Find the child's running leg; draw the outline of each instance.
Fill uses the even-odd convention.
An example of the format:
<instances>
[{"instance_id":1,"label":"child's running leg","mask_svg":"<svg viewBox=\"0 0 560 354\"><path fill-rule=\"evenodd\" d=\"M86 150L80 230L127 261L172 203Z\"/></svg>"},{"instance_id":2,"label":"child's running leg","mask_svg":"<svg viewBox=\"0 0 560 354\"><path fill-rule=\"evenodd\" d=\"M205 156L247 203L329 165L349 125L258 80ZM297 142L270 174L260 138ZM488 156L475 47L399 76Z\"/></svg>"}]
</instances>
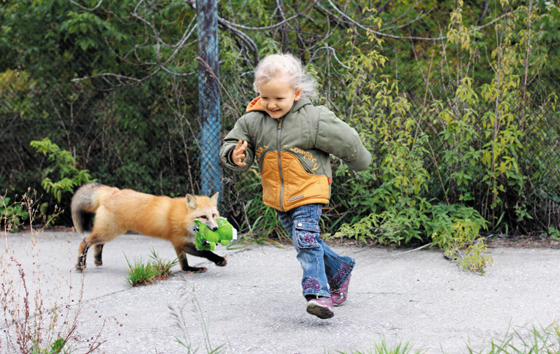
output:
<instances>
[{"instance_id":1,"label":"child's running leg","mask_svg":"<svg viewBox=\"0 0 560 354\"><path fill-rule=\"evenodd\" d=\"M355 265L355 260L351 257L339 255L321 240L323 251L324 249L324 260L326 272L330 288L333 289L339 288L346 280L350 275Z\"/></svg>"},{"instance_id":2,"label":"child's running leg","mask_svg":"<svg viewBox=\"0 0 560 354\"><path fill-rule=\"evenodd\" d=\"M324 260L327 278L329 283L331 297L334 306L339 306L346 301L351 273L355 265L355 261L353 258L346 256L340 256L324 243L322 244L325 256Z\"/></svg>"},{"instance_id":3,"label":"child's running leg","mask_svg":"<svg viewBox=\"0 0 560 354\"><path fill-rule=\"evenodd\" d=\"M324 259L325 255L323 248L324 244L320 238L319 219L322 209L320 204L311 204L296 208L286 213L278 212L279 217L285 227L290 233L297 252L297 259L299 260L303 270L302 287L302 292L308 301L307 311L321 318L329 318L333 316L332 309L332 302L330 299L330 293Z\"/></svg>"}]
</instances>

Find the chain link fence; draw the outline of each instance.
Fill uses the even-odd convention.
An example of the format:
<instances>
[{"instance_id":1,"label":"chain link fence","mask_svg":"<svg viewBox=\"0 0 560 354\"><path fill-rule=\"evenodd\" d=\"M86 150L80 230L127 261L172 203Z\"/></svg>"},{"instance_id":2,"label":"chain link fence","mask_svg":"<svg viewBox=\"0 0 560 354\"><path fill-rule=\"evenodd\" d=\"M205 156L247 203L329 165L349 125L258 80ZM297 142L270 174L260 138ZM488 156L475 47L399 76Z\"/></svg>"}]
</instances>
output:
<instances>
[{"instance_id":1,"label":"chain link fence","mask_svg":"<svg viewBox=\"0 0 560 354\"><path fill-rule=\"evenodd\" d=\"M515 113L514 118L521 133L520 142L523 147L523 153L524 160L520 160L521 167L530 168L527 162L532 161L537 165L545 166L549 174L547 178L553 181L560 181L560 152L558 148L560 143L560 115L554 104L548 100L554 98L560 89L560 76L552 75L547 77L538 77L528 86L525 100L516 102L509 110ZM448 102L454 100L456 86L439 82L435 86L432 82L428 90L426 83L420 78L415 78L411 76L399 82L400 88L411 103L411 114L417 118L422 131L439 131L433 127L433 122L439 119L437 112L427 115L425 107L430 104L434 99ZM479 100L473 108L478 120L475 124L480 126L482 118L486 112L492 112L496 109L495 102L487 103ZM437 152L443 152L447 147L443 140L434 138L433 150ZM431 162L427 161L428 168L438 160L437 158ZM531 175L536 171L529 169L526 175Z\"/></svg>"},{"instance_id":2,"label":"chain link fence","mask_svg":"<svg viewBox=\"0 0 560 354\"><path fill-rule=\"evenodd\" d=\"M157 77L137 85L128 85L118 88L108 84L102 79L96 79L85 82L62 82L50 87L37 98L39 107L35 107L34 112L44 112L44 116L34 115L20 115L14 107L5 106L0 119L2 128L0 160L0 183L3 193L7 190L20 194L26 192L28 188L42 191L41 182L46 178L56 181L61 178L64 166L33 149L30 145L31 141L47 138L64 150L70 150L79 170L88 169L93 179L104 184L126 188L148 193L183 197L186 193L200 194L200 128L196 74L188 77ZM43 195L42 200L48 202L51 211L56 203L68 211L71 193L63 193L61 201L55 201L51 195ZM71 225L69 212L60 215L60 223Z\"/></svg>"},{"instance_id":3,"label":"chain link fence","mask_svg":"<svg viewBox=\"0 0 560 354\"><path fill-rule=\"evenodd\" d=\"M442 120L438 110L425 109L436 100L444 101L444 107L452 107L451 111L460 116L468 113L475 117L472 124L479 138L472 138L470 149L481 151L488 148L493 136L484 136L489 127L483 128L484 120L488 125L489 118L484 116L503 108L507 113L506 121L513 135L504 134L505 139L511 139L503 143L516 146L503 154L511 157L517 164L517 179L495 167L501 174L496 180L504 185L501 195L504 210L509 214L504 219L514 221L518 233L528 234L538 230L548 230L550 226L558 228L560 221L560 114L556 108L556 94L560 88L560 76L556 74L545 76L537 76L527 87L521 98L507 101L499 102L495 99L488 103L481 98L482 92L477 89L478 101L467 109L459 109L454 97L457 87L451 84L441 82L429 84L420 78L409 77L400 81L400 87L411 103L411 114L418 118L418 128L430 135L430 153L425 156L424 165L428 171L441 171L443 181L434 179L427 197L439 200L454 197L444 194L441 184L447 185L450 175L444 168L449 150L455 149L454 143L442 138ZM485 210L484 204L489 205L493 201L487 200L489 184L482 183L480 189L471 191L474 198L470 203L480 210ZM504 128L494 120L493 130L503 133ZM496 106L508 103L508 108ZM458 137L454 141L459 142L465 137ZM470 163L464 159L464 167ZM455 196L454 202L460 200Z\"/></svg>"},{"instance_id":4,"label":"chain link fence","mask_svg":"<svg viewBox=\"0 0 560 354\"><path fill-rule=\"evenodd\" d=\"M202 167L202 158L206 152L200 145L202 133L198 105L198 78L195 72L179 76L162 74L138 83L124 84L101 77L81 81L61 80L22 94L30 95L31 101L6 100L0 104L0 185L3 193L13 196L27 192L28 188L43 191L42 201L47 202L46 213L52 212L55 205L60 205L65 212L61 214L57 224L71 226L69 210L72 193L63 193L60 201L45 191L41 184L46 177L54 181L60 179L63 167L31 147L30 142L48 137L63 150L69 150L75 159L79 170L89 170L93 179L104 184L160 195L183 196L188 193L202 194L201 171L219 167L214 165ZM557 76L536 78L528 88L527 100L514 109L522 133L519 138L523 153L516 156L523 175L529 177L525 180L524 195L513 196L510 200L515 203L526 201L531 214L560 219L560 115L546 100L558 90L560 80ZM428 170L443 165L444 153L450 144L437 136L438 130L432 126L439 117L426 114L426 102L435 99L444 100L455 92L455 88L444 83L432 83L428 93L424 80L411 76L400 82L401 90L411 102L411 114L418 118L420 130L436 132L431 140L433 156L426 156L425 165ZM249 176L248 183L258 183L253 175L238 175L224 170L224 191L221 199L231 213L232 207L250 201L254 196L239 195L235 185ZM441 188L434 181L434 188L429 191L430 197L443 199ZM493 107L480 104L477 109L479 118ZM25 102L28 106L23 109L12 102ZM218 149L222 141L216 140L214 149Z\"/></svg>"}]
</instances>

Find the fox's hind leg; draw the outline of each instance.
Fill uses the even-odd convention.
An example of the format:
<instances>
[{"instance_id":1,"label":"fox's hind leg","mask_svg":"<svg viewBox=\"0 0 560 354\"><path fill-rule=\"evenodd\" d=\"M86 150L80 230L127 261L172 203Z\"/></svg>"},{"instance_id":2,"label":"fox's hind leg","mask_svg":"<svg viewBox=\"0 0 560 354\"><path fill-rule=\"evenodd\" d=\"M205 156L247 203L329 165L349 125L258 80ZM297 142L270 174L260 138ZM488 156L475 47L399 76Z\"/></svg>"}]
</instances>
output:
<instances>
[{"instance_id":1,"label":"fox's hind leg","mask_svg":"<svg viewBox=\"0 0 560 354\"><path fill-rule=\"evenodd\" d=\"M79 246L79 255L76 267L77 270L82 271L86 268L86 264L87 254L89 247L87 240L86 241L87 237L85 237L82 241Z\"/></svg>"},{"instance_id":2,"label":"fox's hind leg","mask_svg":"<svg viewBox=\"0 0 560 354\"><path fill-rule=\"evenodd\" d=\"M98 266L102 265L102 253L104 244L112 240L127 230L119 228L115 222L112 213L102 206L96 210L94 226L91 234L84 238L79 247L79 257L76 266L77 270L82 271L86 268L86 259L88 250L91 246L95 246L95 264Z\"/></svg>"},{"instance_id":3,"label":"fox's hind leg","mask_svg":"<svg viewBox=\"0 0 560 354\"><path fill-rule=\"evenodd\" d=\"M101 266L103 265L102 258L103 246L104 248L104 243L100 243L95 245L95 250L94 257L95 261L94 261L96 266Z\"/></svg>"},{"instance_id":4,"label":"fox's hind leg","mask_svg":"<svg viewBox=\"0 0 560 354\"><path fill-rule=\"evenodd\" d=\"M80 244L79 249L79 255L76 267L77 270L82 271L86 268L86 260L88 251L91 246L95 246L95 264L98 266L102 265L102 251L104 244L109 241L115 237L109 238L110 237L101 236L94 230L91 234L84 238Z\"/></svg>"}]
</instances>

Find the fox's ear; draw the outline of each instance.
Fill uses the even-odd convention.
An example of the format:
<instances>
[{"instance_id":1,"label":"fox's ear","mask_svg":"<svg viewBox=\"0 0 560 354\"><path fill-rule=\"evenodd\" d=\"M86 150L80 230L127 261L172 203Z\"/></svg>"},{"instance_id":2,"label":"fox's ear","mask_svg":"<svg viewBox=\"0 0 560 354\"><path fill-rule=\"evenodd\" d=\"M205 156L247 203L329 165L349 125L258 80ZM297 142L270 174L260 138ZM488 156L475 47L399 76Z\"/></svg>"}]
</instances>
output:
<instances>
[{"instance_id":1,"label":"fox's ear","mask_svg":"<svg viewBox=\"0 0 560 354\"><path fill-rule=\"evenodd\" d=\"M187 194L186 197L186 201L187 207L189 207L192 209L197 209L197 201L195 197L189 194Z\"/></svg>"},{"instance_id":2,"label":"fox's ear","mask_svg":"<svg viewBox=\"0 0 560 354\"><path fill-rule=\"evenodd\" d=\"M211 198L211 200L214 206L217 206L218 202L219 192L215 193Z\"/></svg>"}]
</instances>

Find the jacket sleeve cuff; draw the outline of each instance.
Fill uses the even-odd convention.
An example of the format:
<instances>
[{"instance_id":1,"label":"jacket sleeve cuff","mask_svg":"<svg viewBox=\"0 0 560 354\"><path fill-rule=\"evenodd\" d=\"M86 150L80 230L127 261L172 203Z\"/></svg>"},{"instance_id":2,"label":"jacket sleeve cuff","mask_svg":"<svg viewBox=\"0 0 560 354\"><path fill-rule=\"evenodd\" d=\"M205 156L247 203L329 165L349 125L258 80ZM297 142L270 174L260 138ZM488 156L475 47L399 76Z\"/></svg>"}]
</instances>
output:
<instances>
[{"instance_id":1,"label":"jacket sleeve cuff","mask_svg":"<svg viewBox=\"0 0 560 354\"><path fill-rule=\"evenodd\" d=\"M357 148L355 152L349 159L343 160L350 169L354 171L361 171L367 169L370 165L372 161L372 156L370 152L362 145Z\"/></svg>"},{"instance_id":2,"label":"jacket sleeve cuff","mask_svg":"<svg viewBox=\"0 0 560 354\"><path fill-rule=\"evenodd\" d=\"M248 162L246 166L239 166L233 162L232 158L232 154L235 147L235 145L234 145L229 148L229 151L227 148L223 149L220 153L220 158L225 167L234 171L242 171L247 169L249 165L249 163ZM245 158L245 162L247 162L248 158Z\"/></svg>"}]
</instances>

